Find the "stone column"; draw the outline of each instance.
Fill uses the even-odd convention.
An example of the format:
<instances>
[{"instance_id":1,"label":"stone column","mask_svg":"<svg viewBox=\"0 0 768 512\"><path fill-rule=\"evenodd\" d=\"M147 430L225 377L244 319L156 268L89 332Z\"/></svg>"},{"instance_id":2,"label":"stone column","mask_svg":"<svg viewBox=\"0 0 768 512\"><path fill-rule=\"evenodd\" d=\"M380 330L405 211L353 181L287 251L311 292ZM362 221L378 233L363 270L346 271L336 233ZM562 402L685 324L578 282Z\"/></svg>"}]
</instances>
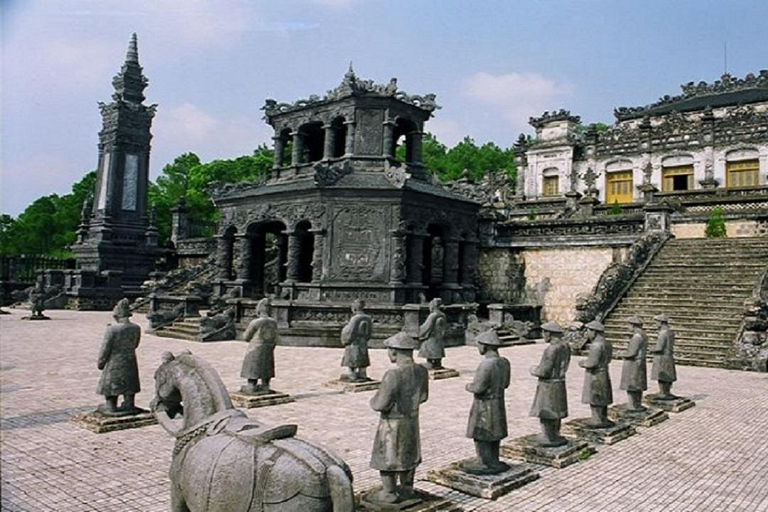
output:
<instances>
[{"instance_id":1,"label":"stone column","mask_svg":"<svg viewBox=\"0 0 768 512\"><path fill-rule=\"evenodd\" d=\"M417 131L409 134L411 149L411 161L407 163L409 163L417 165L421 165L422 161L422 144L423 132Z\"/></svg>"},{"instance_id":2,"label":"stone column","mask_svg":"<svg viewBox=\"0 0 768 512\"><path fill-rule=\"evenodd\" d=\"M394 133L395 123L389 120L388 120L383 123L383 156L390 158L395 158L394 137Z\"/></svg>"},{"instance_id":3,"label":"stone column","mask_svg":"<svg viewBox=\"0 0 768 512\"><path fill-rule=\"evenodd\" d=\"M326 160L333 158L333 153L336 141L336 130L331 124L327 124L323 126L324 134L324 154L323 159Z\"/></svg>"},{"instance_id":4,"label":"stone column","mask_svg":"<svg viewBox=\"0 0 768 512\"><path fill-rule=\"evenodd\" d=\"M345 153L348 157L354 153L355 125L355 121L344 121L347 128L347 134L345 142Z\"/></svg>"},{"instance_id":5,"label":"stone column","mask_svg":"<svg viewBox=\"0 0 768 512\"><path fill-rule=\"evenodd\" d=\"M218 268L217 275L217 279L229 280L231 276L232 248L232 238L225 236L217 236L217 264Z\"/></svg>"},{"instance_id":6,"label":"stone column","mask_svg":"<svg viewBox=\"0 0 768 512\"><path fill-rule=\"evenodd\" d=\"M443 285L449 285L449 286L458 284L459 252L459 243L460 239L452 237L451 238L445 237L443 244L444 251L443 262Z\"/></svg>"},{"instance_id":7,"label":"stone column","mask_svg":"<svg viewBox=\"0 0 768 512\"><path fill-rule=\"evenodd\" d=\"M323 262L323 256L325 241L325 229L313 229L309 231L314 237L314 242L312 262L312 282L315 283L320 282L326 274Z\"/></svg>"},{"instance_id":8,"label":"stone column","mask_svg":"<svg viewBox=\"0 0 768 512\"><path fill-rule=\"evenodd\" d=\"M405 233L398 229L390 230L391 238L391 243L392 251L390 263L390 285L400 285L404 284L406 277L406 258Z\"/></svg>"},{"instance_id":9,"label":"stone column","mask_svg":"<svg viewBox=\"0 0 768 512\"><path fill-rule=\"evenodd\" d=\"M272 138L274 142L274 159L273 168L279 168L283 166L283 154L285 146L285 141L283 137L277 135Z\"/></svg>"},{"instance_id":10,"label":"stone column","mask_svg":"<svg viewBox=\"0 0 768 512\"><path fill-rule=\"evenodd\" d=\"M409 245L410 251L406 262L407 266L407 279L409 284L418 285L423 285L423 240L426 235L419 233L411 233L409 236Z\"/></svg>"},{"instance_id":11,"label":"stone column","mask_svg":"<svg viewBox=\"0 0 768 512\"><path fill-rule=\"evenodd\" d=\"M182 197L175 207L171 209L172 217L172 227L171 240L175 243L179 240L187 239L188 235L188 223L186 203Z\"/></svg>"},{"instance_id":12,"label":"stone column","mask_svg":"<svg viewBox=\"0 0 768 512\"><path fill-rule=\"evenodd\" d=\"M304 139L303 135L298 130L293 132L292 162L290 163L294 166L297 166L301 164L301 160L303 152L303 145Z\"/></svg>"},{"instance_id":13,"label":"stone column","mask_svg":"<svg viewBox=\"0 0 768 512\"><path fill-rule=\"evenodd\" d=\"M238 280L249 281L252 279L252 270L253 242L250 236L246 234L237 236L240 252L240 258L238 272L237 271Z\"/></svg>"},{"instance_id":14,"label":"stone column","mask_svg":"<svg viewBox=\"0 0 768 512\"><path fill-rule=\"evenodd\" d=\"M301 242L299 233L294 230L285 232L288 237L288 251L287 264L286 281L294 283L299 281L300 275L300 270L299 266L300 262L300 258Z\"/></svg>"},{"instance_id":15,"label":"stone column","mask_svg":"<svg viewBox=\"0 0 768 512\"><path fill-rule=\"evenodd\" d=\"M478 254L478 240L473 238L469 238L464 241L464 268L462 274L462 286L474 286L476 277Z\"/></svg>"}]
</instances>

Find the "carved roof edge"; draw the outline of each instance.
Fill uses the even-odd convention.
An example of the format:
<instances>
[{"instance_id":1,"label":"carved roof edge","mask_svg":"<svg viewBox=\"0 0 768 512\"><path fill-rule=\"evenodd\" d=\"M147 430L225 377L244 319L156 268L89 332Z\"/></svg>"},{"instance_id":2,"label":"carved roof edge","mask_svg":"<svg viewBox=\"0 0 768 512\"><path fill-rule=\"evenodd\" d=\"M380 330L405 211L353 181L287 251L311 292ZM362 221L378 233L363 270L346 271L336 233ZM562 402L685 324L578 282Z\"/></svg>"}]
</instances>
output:
<instances>
[{"instance_id":1,"label":"carved roof edge","mask_svg":"<svg viewBox=\"0 0 768 512\"><path fill-rule=\"evenodd\" d=\"M636 107L619 107L614 110L614 114L617 120L621 121L636 118L655 113L654 110L666 110L673 105L696 98L700 98L744 91L752 89L763 89L768 90L768 70L760 70L758 74L749 73L743 79L734 77L726 73L718 80L712 83L702 81L697 83L691 82L681 85L682 94L674 96L665 95L655 102L648 105Z\"/></svg>"},{"instance_id":2,"label":"carved roof edge","mask_svg":"<svg viewBox=\"0 0 768 512\"><path fill-rule=\"evenodd\" d=\"M393 98L402 102L416 107L430 113L437 109L441 108L436 102L436 94L410 95L397 89L397 78L392 78L388 84L376 84L371 80L364 80L357 77L350 65L350 67L339 86L326 92L326 96L312 95L308 98L299 100L293 103L280 103L272 99L267 99L262 109L267 117L300 110L312 106L319 105L349 97L358 96L373 96Z\"/></svg>"},{"instance_id":3,"label":"carved roof edge","mask_svg":"<svg viewBox=\"0 0 768 512\"><path fill-rule=\"evenodd\" d=\"M578 116L572 115L570 111L565 109L561 109L556 111L545 111L540 117L529 117L529 124L535 128L541 128L544 124L555 121L568 120L577 124L581 123L581 118Z\"/></svg>"}]
</instances>

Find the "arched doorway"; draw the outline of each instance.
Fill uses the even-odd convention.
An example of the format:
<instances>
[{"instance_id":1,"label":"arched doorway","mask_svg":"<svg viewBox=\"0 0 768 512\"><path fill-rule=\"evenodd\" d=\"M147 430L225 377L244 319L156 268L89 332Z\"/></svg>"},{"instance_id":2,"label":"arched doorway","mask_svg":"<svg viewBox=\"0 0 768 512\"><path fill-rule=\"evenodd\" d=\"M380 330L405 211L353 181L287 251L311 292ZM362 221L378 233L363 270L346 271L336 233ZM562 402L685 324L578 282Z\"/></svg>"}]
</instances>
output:
<instances>
[{"instance_id":1,"label":"arched doorway","mask_svg":"<svg viewBox=\"0 0 768 512\"><path fill-rule=\"evenodd\" d=\"M248 228L248 234L252 249L252 257L250 263L250 273L252 277L254 297L261 297L276 293L278 284L286 279L287 243L286 227L284 223L276 220L272 220L253 225Z\"/></svg>"}]
</instances>

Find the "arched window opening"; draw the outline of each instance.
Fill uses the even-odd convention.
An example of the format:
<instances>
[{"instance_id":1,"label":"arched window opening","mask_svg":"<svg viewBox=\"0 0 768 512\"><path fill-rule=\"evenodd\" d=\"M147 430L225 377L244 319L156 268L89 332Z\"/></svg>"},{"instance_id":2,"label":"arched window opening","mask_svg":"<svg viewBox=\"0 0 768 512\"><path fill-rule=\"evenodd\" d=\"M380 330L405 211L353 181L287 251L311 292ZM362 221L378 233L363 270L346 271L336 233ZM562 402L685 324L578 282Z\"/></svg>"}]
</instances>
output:
<instances>
[{"instance_id":1,"label":"arched window opening","mask_svg":"<svg viewBox=\"0 0 768 512\"><path fill-rule=\"evenodd\" d=\"M419 135L415 123L399 117L395 122L394 127L394 131L392 140L394 145L390 154L394 154L396 159L404 163L413 163L415 158L414 143L414 137Z\"/></svg>"},{"instance_id":2,"label":"arched window opening","mask_svg":"<svg viewBox=\"0 0 768 512\"><path fill-rule=\"evenodd\" d=\"M251 273L255 298L277 293L277 284L285 279L287 256L287 237L284 232L286 228L285 224L279 221L268 221L250 227L248 231L252 246Z\"/></svg>"},{"instance_id":3,"label":"arched window opening","mask_svg":"<svg viewBox=\"0 0 768 512\"><path fill-rule=\"evenodd\" d=\"M282 167L286 166L291 162L292 140L291 132L290 128L283 128L278 135L275 141L275 158L274 167Z\"/></svg>"},{"instance_id":4,"label":"arched window opening","mask_svg":"<svg viewBox=\"0 0 768 512\"><path fill-rule=\"evenodd\" d=\"M302 126L300 131L303 137L304 146L303 151L302 163L310 163L322 160L324 149L324 133L321 122L314 122Z\"/></svg>"},{"instance_id":5,"label":"arched window opening","mask_svg":"<svg viewBox=\"0 0 768 512\"><path fill-rule=\"evenodd\" d=\"M331 158L340 158L344 156L346 151L347 125L346 126L344 117L338 117L333 120L331 129L334 130L335 135Z\"/></svg>"},{"instance_id":6,"label":"arched window opening","mask_svg":"<svg viewBox=\"0 0 768 512\"><path fill-rule=\"evenodd\" d=\"M298 266L299 272L298 281L304 283L312 282L312 264L314 248L314 237L310 230L311 226L310 222L305 220L298 223L296 227L296 234L298 238L299 248L299 259Z\"/></svg>"}]
</instances>

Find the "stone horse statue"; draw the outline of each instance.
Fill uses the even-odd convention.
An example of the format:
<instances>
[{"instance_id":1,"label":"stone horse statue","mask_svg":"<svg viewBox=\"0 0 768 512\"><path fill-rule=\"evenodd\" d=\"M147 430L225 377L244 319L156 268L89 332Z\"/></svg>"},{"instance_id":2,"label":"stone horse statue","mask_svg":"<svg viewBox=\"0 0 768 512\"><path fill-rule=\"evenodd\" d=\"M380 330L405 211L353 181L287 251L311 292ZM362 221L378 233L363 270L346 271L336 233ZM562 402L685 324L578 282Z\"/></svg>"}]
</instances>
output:
<instances>
[{"instance_id":1,"label":"stone horse statue","mask_svg":"<svg viewBox=\"0 0 768 512\"><path fill-rule=\"evenodd\" d=\"M248 511L313 512L350 512L354 510L352 475L344 461L326 449L294 437L297 425L283 425L271 428L251 420L241 411L234 408L224 384L215 370L210 364L186 351L175 356L170 353L163 354L163 362L155 372L156 394L151 407L159 423L176 439L170 471L172 510L176 512L244 512Z\"/></svg>"}]
</instances>

